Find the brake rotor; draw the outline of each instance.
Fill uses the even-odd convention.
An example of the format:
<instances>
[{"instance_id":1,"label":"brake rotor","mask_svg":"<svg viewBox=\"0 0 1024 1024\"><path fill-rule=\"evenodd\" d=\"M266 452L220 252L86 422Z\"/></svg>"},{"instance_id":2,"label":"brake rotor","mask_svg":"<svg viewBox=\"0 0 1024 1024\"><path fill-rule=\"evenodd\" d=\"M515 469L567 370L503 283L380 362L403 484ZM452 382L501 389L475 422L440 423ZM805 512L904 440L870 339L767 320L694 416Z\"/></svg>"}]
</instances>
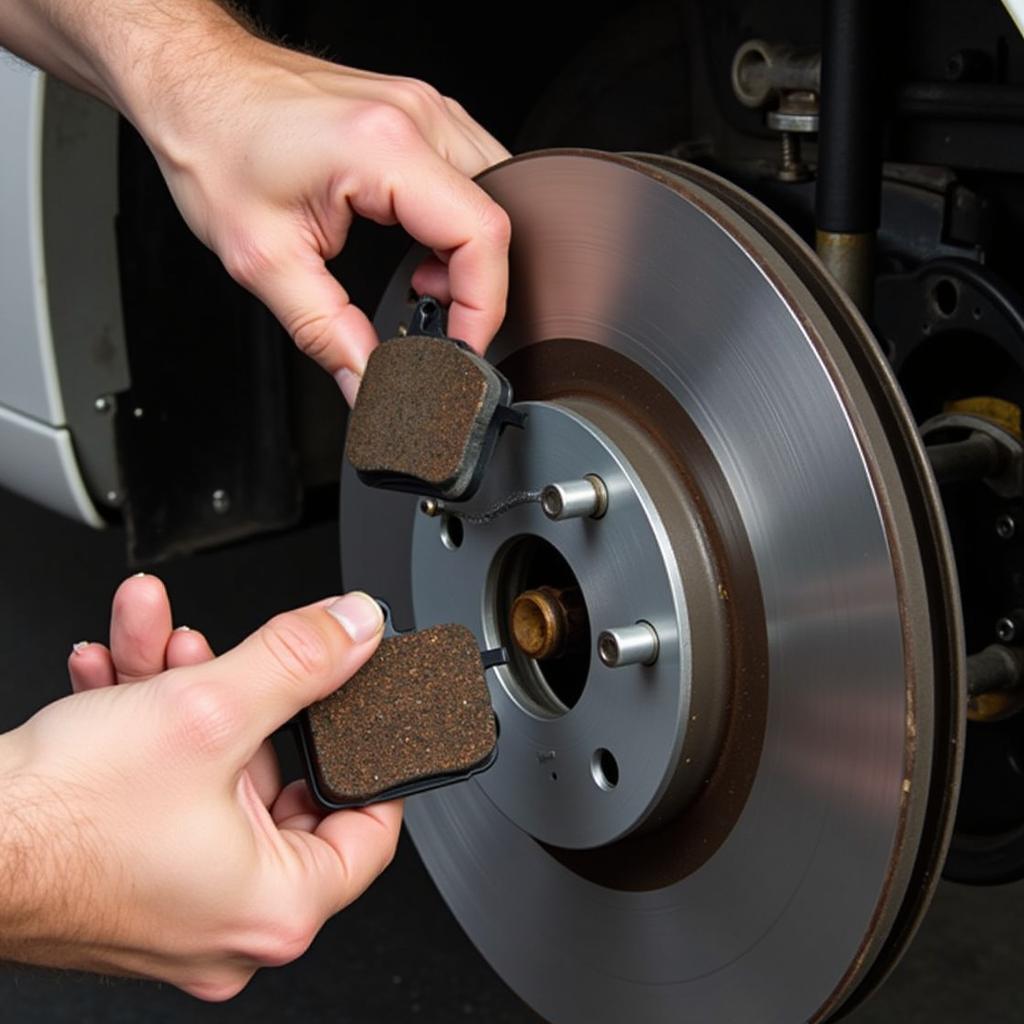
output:
<instances>
[{"instance_id":1,"label":"brake rotor","mask_svg":"<svg viewBox=\"0 0 1024 1024\"><path fill-rule=\"evenodd\" d=\"M515 159L485 174L480 182L508 211L514 224L509 315L489 354L509 376L529 418L522 434L507 432L470 512L512 493L594 473L607 484L609 505L602 519L553 522L531 503L485 522L426 519L409 497L364 488L347 468L342 483L342 552L345 583L386 597L405 626L464 621L485 645L508 640L508 609L522 593L573 594L575 651L560 661L536 662L521 652L491 683L501 732L498 763L484 777L410 800L406 818L425 864L462 926L505 981L553 1024L817 1021L861 1000L893 966L927 905L948 844L965 708L958 604L941 507L912 422L867 329L785 225L723 180L674 161L564 150ZM658 632L655 664L610 668L593 651L598 632L641 622ZM377 330L388 337L409 314L409 279L422 254L413 252L396 274L378 310Z\"/></svg>"}]
</instances>

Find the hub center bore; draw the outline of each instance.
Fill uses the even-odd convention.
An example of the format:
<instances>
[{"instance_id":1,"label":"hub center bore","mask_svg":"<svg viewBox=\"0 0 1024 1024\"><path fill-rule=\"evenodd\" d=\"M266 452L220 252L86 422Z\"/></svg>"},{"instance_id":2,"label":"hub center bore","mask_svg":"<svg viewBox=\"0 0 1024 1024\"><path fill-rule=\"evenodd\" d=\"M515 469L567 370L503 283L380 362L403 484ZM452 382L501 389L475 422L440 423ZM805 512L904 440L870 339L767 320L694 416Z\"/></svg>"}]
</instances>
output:
<instances>
[{"instance_id":1,"label":"hub center bore","mask_svg":"<svg viewBox=\"0 0 1024 1024\"><path fill-rule=\"evenodd\" d=\"M553 402L521 404L528 417L525 429L504 435L478 495L465 507L469 513L491 507L513 491L538 491L548 483L597 475L607 488L607 509L600 519L583 517L552 521L537 503L519 506L486 523L464 520L460 544L445 540L451 529L424 515L417 516L412 540L412 594L416 625L456 621L475 627L483 644L510 648L510 663L489 674L501 732L498 763L478 781L496 805L525 831L553 846L580 850L605 845L670 814L697 792L710 773L724 713L716 582L702 577L683 581L679 565L711 560L679 558L679 544L700 544L681 497L666 504L667 485L652 478L673 475L651 455L641 472L615 440L619 414L601 410L602 428L591 418L599 412ZM603 631L633 627L648 622L659 638L656 662L612 667L598 658L595 643Z\"/></svg>"},{"instance_id":2,"label":"hub center bore","mask_svg":"<svg viewBox=\"0 0 1024 1024\"><path fill-rule=\"evenodd\" d=\"M528 713L543 718L559 717L575 707L582 695L588 679L591 653L591 634L589 616L580 583L568 562L553 544L538 536L529 535L512 539L502 546L495 558L492 572L493 590L490 596L496 628L511 657L507 676L515 701Z\"/></svg>"}]
</instances>

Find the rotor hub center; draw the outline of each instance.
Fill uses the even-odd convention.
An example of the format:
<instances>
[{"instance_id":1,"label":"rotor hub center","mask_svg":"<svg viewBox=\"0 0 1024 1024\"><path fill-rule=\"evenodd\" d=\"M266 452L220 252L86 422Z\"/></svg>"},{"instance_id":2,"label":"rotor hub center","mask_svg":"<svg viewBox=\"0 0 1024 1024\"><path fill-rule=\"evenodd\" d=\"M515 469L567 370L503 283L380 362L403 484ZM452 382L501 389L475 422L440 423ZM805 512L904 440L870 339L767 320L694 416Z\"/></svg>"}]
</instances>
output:
<instances>
[{"instance_id":1,"label":"rotor hub center","mask_svg":"<svg viewBox=\"0 0 1024 1024\"><path fill-rule=\"evenodd\" d=\"M528 414L525 430L505 434L479 493L463 510L471 516L517 491L541 491L551 482L597 477L607 490L607 504L600 518L583 516L554 521L539 503L518 506L485 523L463 518L460 544L451 544L451 524L419 515L412 541L412 591L416 623L459 621L476 628L484 644L509 648L510 663L489 674L501 735L498 762L479 782L505 814L536 838L559 847L582 849L609 844L669 812L698 790L709 769L706 737L721 727L697 691L722 685L713 672L694 675L695 649L716 642L692 631L693 603L713 601L711 581L683 581L673 536L687 520L677 509L660 506L648 485L651 475L671 473L652 456L642 471L616 441L618 419L609 411L530 402L519 407ZM609 632L633 629L638 622L657 633L657 658L612 664L598 656L598 638Z\"/></svg>"}]
</instances>

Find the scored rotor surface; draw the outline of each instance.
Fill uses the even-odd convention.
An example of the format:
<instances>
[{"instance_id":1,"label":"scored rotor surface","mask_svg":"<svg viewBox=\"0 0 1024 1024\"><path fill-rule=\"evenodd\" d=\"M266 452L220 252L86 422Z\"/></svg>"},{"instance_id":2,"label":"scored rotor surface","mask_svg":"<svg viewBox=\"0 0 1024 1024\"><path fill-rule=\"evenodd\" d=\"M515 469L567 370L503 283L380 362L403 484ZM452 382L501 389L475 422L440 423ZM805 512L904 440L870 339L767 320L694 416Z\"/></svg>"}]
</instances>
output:
<instances>
[{"instance_id":1,"label":"scored rotor surface","mask_svg":"<svg viewBox=\"0 0 1024 1024\"><path fill-rule=\"evenodd\" d=\"M870 972L905 896L918 850L936 743L932 725L935 687L921 560L898 481L877 441L879 411L836 371L852 376L833 333L807 290L770 269L778 254L700 187L621 157L558 151L515 160L488 172L480 182L509 211L514 228L509 318L489 354L497 363L521 347L552 339L579 338L625 355L673 393L712 451L738 510L760 585L768 642L768 719L757 777L733 829L706 864L661 887L624 891L583 876L503 817L475 781L419 797L408 804L409 827L430 873L471 939L513 989L554 1024L808 1021L834 1010ZM410 626L410 546L415 500L362 488L347 467L341 488L344 581L387 597ZM377 331L389 337L404 316L414 253L397 274L379 309Z\"/></svg>"}]
</instances>

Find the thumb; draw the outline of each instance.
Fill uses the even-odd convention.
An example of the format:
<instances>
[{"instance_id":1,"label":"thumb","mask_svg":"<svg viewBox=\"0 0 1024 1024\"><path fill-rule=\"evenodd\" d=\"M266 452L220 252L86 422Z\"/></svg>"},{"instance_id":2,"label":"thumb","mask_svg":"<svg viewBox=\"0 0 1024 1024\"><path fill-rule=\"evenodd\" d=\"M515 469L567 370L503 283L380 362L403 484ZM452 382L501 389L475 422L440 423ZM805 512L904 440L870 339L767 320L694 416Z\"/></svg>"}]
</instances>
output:
<instances>
[{"instance_id":1,"label":"thumb","mask_svg":"<svg viewBox=\"0 0 1024 1024\"><path fill-rule=\"evenodd\" d=\"M342 597L278 615L230 651L203 668L216 677L210 681L241 718L240 734L246 746L255 749L261 741L302 709L330 694L352 676L376 650L382 633L383 617L379 604L366 593L352 592Z\"/></svg>"}]
</instances>

